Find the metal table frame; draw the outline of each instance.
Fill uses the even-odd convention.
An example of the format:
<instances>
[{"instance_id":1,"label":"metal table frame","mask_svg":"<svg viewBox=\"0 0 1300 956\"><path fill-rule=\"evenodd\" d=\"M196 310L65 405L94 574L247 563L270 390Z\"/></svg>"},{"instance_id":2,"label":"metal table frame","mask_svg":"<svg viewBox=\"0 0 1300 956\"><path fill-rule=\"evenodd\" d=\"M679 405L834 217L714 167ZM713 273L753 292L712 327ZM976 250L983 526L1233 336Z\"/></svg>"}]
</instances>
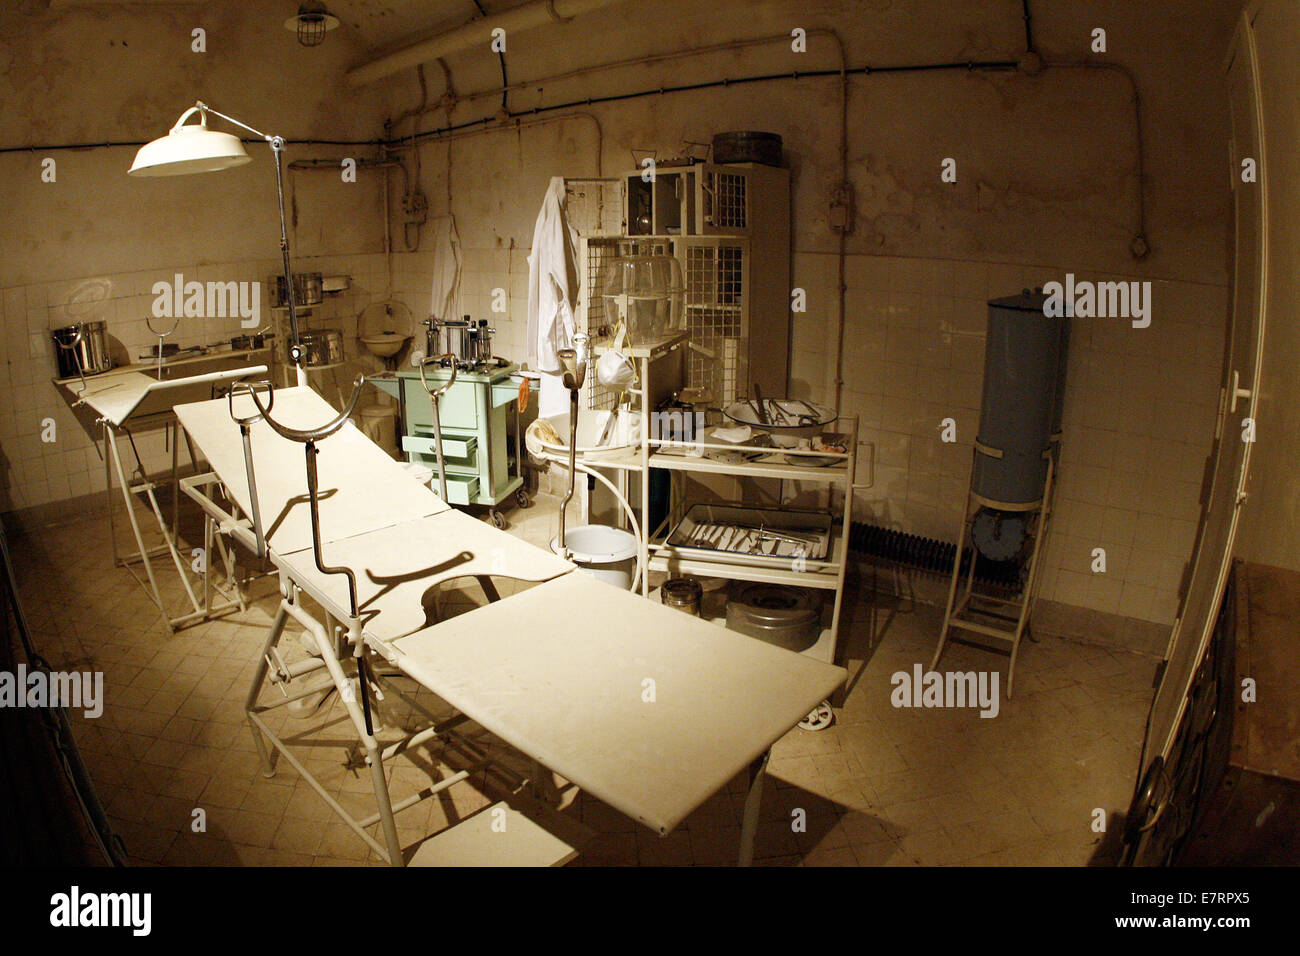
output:
<instances>
[{"instance_id":1,"label":"metal table frame","mask_svg":"<svg viewBox=\"0 0 1300 956\"><path fill-rule=\"evenodd\" d=\"M305 444L312 526L311 545L281 555L267 539L262 528L219 503L220 492L232 493L232 475L205 474L181 481L183 491L200 505L217 529L258 553L265 552L280 574L281 599L263 645L263 652L246 699L246 714L267 776L274 774L277 757L282 755L355 833L389 865L407 864L393 815L485 769L496 772L513 794L541 797L540 759L506 738L505 742L532 762L535 772L525 777L494 760L455 729L471 719L499 738L492 710L474 714L446 699L446 694L411 671L403 649L368 632L366 602L359 604L354 572L348 567L331 568L324 563L314 460L313 445L342 426L347 414L318 429L295 431L274 422L251 390L250 395L276 433ZM368 768L377 808L373 814L358 819L333 798L263 715L329 687L338 690ZM378 541L414 540L407 529L423 521L426 531L468 521L483 534L501 535L502 545L543 556L523 561L560 563L534 570L531 576L473 564L474 555L464 551L465 564L448 561L405 576L431 588L454 578L475 577L483 584L489 607L505 605L487 575L540 583L525 594L545 597L547 588L557 588L557 601L576 584L628 601L642 601L579 574L553 556L442 506L442 511L330 543L333 552L372 533ZM442 740L467 757L470 763L431 786L394 801L390 794L383 763L435 740ZM391 692L425 720L393 743L381 745L374 732L370 698ZM750 764L738 860L742 866L751 863L758 822L763 777L772 740L782 732L779 728ZM287 664L277 650L290 619L307 630L315 657ZM392 681L397 674L415 679L454 708L451 716L438 718ZM817 669L817 678L799 676L797 682L820 684L844 678L843 670L796 657L801 676ZM483 607L398 638L396 643L437 633L489 610ZM768 664L777 659L785 669L784 652L728 635L742 644L746 654L761 654ZM267 704L261 698L268 681L284 693L283 699ZM292 681L323 671L322 678L289 688ZM378 822L384 837L382 844L365 830ZM349 580L346 600L335 586L343 575ZM308 596L321 608L317 614L307 610L301 597ZM248 489L257 501L256 481L250 468ZM663 614L674 613L647 603L647 609ZM572 779L562 766L552 768L567 780ZM670 820L658 829L664 834L675 824ZM420 561L413 545L405 556ZM738 683L730 692L746 691Z\"/></svg>"},{"instance_id":2,"label":"metal table frame","mask_svg":"<svg viewBox=\"0 0 1300 956\"><path fill-rule=\"evenodd\" d=\"M80 380L73 407L85 405L96 412L95 424L101 428L102 454L105 467L105 490L114 567L124 567L146 592L161 614L167 634L210 617L247 607L235 575L235 563L224 542L213 534L211 524L205 521L201 599L196 592L177 545L179 522L179 447L182 431L172 410L138 414L149 396L205 383L218 384L265 371L265 365L189 375L178 379L148 378L137 372ZM164 515L156 494L159 482L149 479L135 444L133 428L151 428L162 424L172 453L170 483L173 490L171 522ZM168 612L151 559L167 553L185 590L188 606L178 614ZM147 548L133 499L142 494L163 538L163 544ZM113 493L116 480L136 548L123 555L119 548ZM137 466L128 478L121 447L121 438L125 435ZM215 584L211 578L214 549L225 570L225 584ZM186 434L185 439L192 467L198 469L194 446ZM223 600L213 603L213 590L221 592ZM144 569L143 579L132 565L139 563Z\"/></svg>"}]
</instances>

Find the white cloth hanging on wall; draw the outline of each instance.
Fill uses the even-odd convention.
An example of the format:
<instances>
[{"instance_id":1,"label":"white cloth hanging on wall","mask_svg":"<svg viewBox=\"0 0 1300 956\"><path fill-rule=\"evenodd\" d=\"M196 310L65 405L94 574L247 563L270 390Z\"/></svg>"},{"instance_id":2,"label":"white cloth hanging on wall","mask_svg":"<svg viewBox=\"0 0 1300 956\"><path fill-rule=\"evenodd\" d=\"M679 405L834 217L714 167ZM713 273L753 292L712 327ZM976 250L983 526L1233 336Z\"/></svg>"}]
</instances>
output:
<instances>
[{"instance_id":1,"label":"white cloth hanging on wall","mask_svg":"<svg viewBox=\"0 0 1300 956\"><path fill-rule=\"evenodd\" d=\"M439 319L454 319L459 315L457 303L462 264L461 247L454 216L450 214L435 220L432 243L434 259L431 295L430 314Z\"/></svg>"},{"instance_id":2,"label":"white cloth hanging on wall","mask_svg":"<svg viewBox=\"0 0 1300 956\"><path fill-rule=\"evenodd\" d=\"M545 416L563 412L567 406L568 396L560 381L557 352L561 349L573 347L575 328L575 311L580 283L576 251L577 237L566 221L564 179L555 176L551 180L537 218L529 258L529 288L527 326L527 356L533 368L542 372L539 399L539 414Z\"/></svg>"}]
</instances>

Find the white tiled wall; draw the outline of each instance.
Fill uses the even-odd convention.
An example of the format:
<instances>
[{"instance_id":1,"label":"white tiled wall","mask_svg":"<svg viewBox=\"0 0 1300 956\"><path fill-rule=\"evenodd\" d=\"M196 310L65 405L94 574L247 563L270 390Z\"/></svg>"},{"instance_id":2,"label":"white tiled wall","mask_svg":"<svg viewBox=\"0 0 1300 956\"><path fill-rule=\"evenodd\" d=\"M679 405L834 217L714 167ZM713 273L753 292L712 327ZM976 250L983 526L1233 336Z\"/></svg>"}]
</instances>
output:
<instances>
[{"instance_id":1,"label":"white tiled wall","mask_svg":"<svg viewBox=\"0 0 1300 956\"><path fill-rule=\"evenodd\" d=\"M1124 319L1076 319L1073 326L1056 512L1044 560L1041 597L1164 624L1173 620L1181 574L1194 540L1202 469L1212 441L1227 300L1223 287L1155 281L1151 327L1136 330ZM1006 266L964 262L850 256L847 273L843 411L860 416L861 438L875 446L874 487L859 496L858 519L929 537L955 541L962 513L981 396L987 300L1064 278L1067 268ZM816 399L830 399L834 382L836 258L831 255L796 254L794 283L809 290L809 312L793 319L792 392ZM940 441L941 421L955 418L958 441L952 445ZM1092 572L1094 548L1105 548L1106 573ZM1076 279L1138 278L1076 274Z\"/></svg>"},{"instance_id":2,"label":"white tiled wall","mask_svg":"<svg viewBox=\"0 0 1300 956\"><path fill-rule=\"evenodd\" d=\"M1062 454L1052 529L1043 558L1040 595L1050 600L1159 623L1173 621L1179 584L1195 535L1202 470L1213 436L1228 291L1221 286L1155 281L1151 327L1138 330L1122 319L1075 319L1071 339ZM847 260L843 412L859 416L862 441L874 447L874 470L865 449L859 474L874 472L874 486L859 495L858 519L941 540L955 540L962 515L982 392L987 300L1063 278L1070 267L1036 267L854 255ZM834 380L836 256L796 252L793 283L807 291L808 311L793 316L791 391L797 397L831 400ZM460 312L490 319L497 330L495 352L519 362L525 357L527 250L466 249ZM394 257L394 290L421 316L427 309L432 270L432 251ZM491 313L492 289L506 289L507 315ZM943 419L956 420L956 443L940 441ZM1106 549L1106 572L1091 571L1094 548ZM1097 281L1141 278L1076 273L1076 279Z\"/></svg>"},{"instance_id":3,"label":"white tiled wall","mask_svg":"<svg viewBox=\"0 0 1300 956\"><path fill-rule=\"evenodd\" d=\"M263 324L273 321L265 287L267 278L281 270L278 258L200 265L184 264L136 272L77 278L0 290L0 327L4 330L0 385L0 512L43 505L104 489L104 468L90 437L100 435L86 411L73 412L63 392L50 383L57 373L49 330L83 320L105 320L115 361L141 362L140 354L157 342L145 324L154 302L152 286L179 273L188 281L254 281L262 283L261 317ZM303 324L307 328L340 328L349 363L337 369L313 374L312 381L331 400L341 385L345 395L357 371L377 369L379 361L361 352L356 337L356 317L367 303L388 297L387 259L382 255L304 257L295 260L295 270L353 277L348 292L328 297ZM242 332L238 318L185 318L167 341L184 346L222 342ZM170 453L164 450L161 430L138 434L135 442L150 472L169 466ZM42 442L43 421L55 421L54 442ZM170 326L170 321L153 320L156 329Z\"/></svg>"},{"instance_id":4,"label":"white tiled wall","mask_svg":"<svg viewBox=\"0 0 1300 956\"><path fill-rule=\"evenodd\" d=\"M456 318L468 314L475 320L487 319L494 330L493 353L522 364L525 360L528 263L528 250L463 248L461 252L461 279ZM431 246L415 253L402 253L393 257L393 294L410 305L418 321L427 317L430 308L435 251ZM505 312L493 312L494 301L504 304ZM493 294L498 288L504 293L499 298Z\"/></svg>"},{"instance_id":5,"label":"white tiled wall","mask_svg":"<svg viewBox=\"0 0 1300 956\"><path fill-rule=\"evenodd\" d=\"M1156 281L1151 328L1134 330L1124 319L1076 319L1073 326L1056 515L1043 561L1042 598L1165 624L1175 615L1180 578L1194 539L1202 468L1212 440L1227 293L1221 286ZM961 516L979 416L987 300L1064 277L1067 268L1011 266L850 255L847 270L843 412L859 415L862 441L874 446L873 487L859 495L857 518L928 537L954 541ZM0 365L0 438L8 468L5 510L71 498L102 487L102 466L84 430L49 382L55 367L47 329L66 323L66 305L85 279L3 290L6 362ZM793 316L791 390L796 396L829 401L833 392L837 266L835 255L800 253L794 259L794 284L807 290L808 312ZM489 319L497 330L494 351L518 362L525 358L527 250L464 249L459 313ZM111 291L102 309L111 331L135 356L150 343L143 319L152 302L151 284L180 270L188 279L266 279L277 267L269 260L95 277ZM308 325L342 328L349 355L356 355L356 316L366 303L389 296L386 256L368 255L300 260L297 269L354 276L349 294L328 299ZM408 306L416 323L428 314L434 253L429 249L392 256L392 297ZM180 344L217 341L235 333L233 320L203 320L202 328L183 324ZM367 356L319 383L326 396L377 361ZM140 436L141 451L156 468L164 462L161 434ZM48 416L57 422L59 442L42 444L39 423ZM941 421L957 421L957 443L940 441ZM1092 572L1093 549L1106 549L1106 573ZM494 289L505 290L505 314L492 312ZM1136 278L1075 274L1081 280Z\"/></svg>"}]
</instances>

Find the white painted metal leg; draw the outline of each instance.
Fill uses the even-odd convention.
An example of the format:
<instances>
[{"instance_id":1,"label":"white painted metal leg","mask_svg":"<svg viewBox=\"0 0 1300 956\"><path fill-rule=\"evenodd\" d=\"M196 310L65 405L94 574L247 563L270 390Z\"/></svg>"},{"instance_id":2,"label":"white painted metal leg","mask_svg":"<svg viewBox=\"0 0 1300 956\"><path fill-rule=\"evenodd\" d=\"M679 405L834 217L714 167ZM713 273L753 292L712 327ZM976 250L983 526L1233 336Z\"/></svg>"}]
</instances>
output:
<instances>
[{"instance_id":1,"label":"white painted metal leg","mask_svg":"<svg viewBox=\"0 0 1300 956\"><path fill-rule=\"evenodd\" d=\"M112 453L113 465L117 475L126 507L127 515L139 550L139 554L145 569L153 599L162 617L165 628L169 634L174 630L156 581L148 552L145 547L140 528L133 509L131 487L126 478L120 458L120 454L116 438L109 433L109 426L105 423L107 449Z\"/></svg>"},{"instance_id":2,"label":"white painted metal leg","mask_svg":"<svg viewBox=\"0 0 1300 956\"><path fill-rule=\"evenodd\" d=\"M355 686L345 675L336 652L335 642L321 623L302 610L299 604L290 604L286 599L281 606L313 636L322 659L336 687L366 753L366 761L370 768L373 788L386 839L387 849L379 846L373 838L348 815L344 814L345 822L383 855L391 865L400 866L404 863L397 834L379 746L373 735L367 730L365 717L358 702L361 675ZM271 738L288 757L288 752L277 739Z\"/></svg>"},{"instance_id":3,"label":"white painted metal leg","mask_svg":"<svg viewBox=\"0 0 1300 956\"><path fill-rule=\"evenodd\" d=\"M271 777L275 774L275 753L267 750L264 737L258 723L254 718L254 714L258 699L269 668L268 657L280 640L288 615L282 600L268 632L245 703L245 710L256 747L264 767L264 776Z\"/></svg>"},{"instance_id":4,"label":"white painted metal leg","mask_svg":"<svg viewBox=\"0 0 1300 956\"><path fill-rule=\"evenodd\" d=\"M745 801L742 822L738 866L747 867L752 864L761 804L762 790L765 777L765 771L771 752L767 751L749 767L749 786Z\"/></svg>"}]
</instances>

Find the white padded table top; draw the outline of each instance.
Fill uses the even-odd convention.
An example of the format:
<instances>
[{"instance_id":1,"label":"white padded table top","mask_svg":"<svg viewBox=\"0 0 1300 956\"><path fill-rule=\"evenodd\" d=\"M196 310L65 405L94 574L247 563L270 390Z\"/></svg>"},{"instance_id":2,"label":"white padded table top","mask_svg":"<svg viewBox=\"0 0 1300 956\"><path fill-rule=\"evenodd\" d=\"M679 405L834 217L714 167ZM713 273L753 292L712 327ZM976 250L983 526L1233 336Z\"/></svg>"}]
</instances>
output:
<instances>
[{"instance_id":1,"label":"white padded table top","mask_svg":"<svg viewBox=\"0 0 1300 956\"><path fill-rule=\"evenodd\" d=\"M846 679L846 670L755 640L623 591L583 573L571 573L393 642L394 659L402 670L495 735L627 815L665 834L764 752ZM643 700L645 680L654 680L654 703Z\"/></svg>"},{"instance_id":2,"label":"white padded table top","mask_svg":"<svg viewBox=\"0 0 1300 956\"><path fill-rule=\"evenodd\" d=\"M349 423L318 445L324 563L355 570L367 642L411 677L497 737L625 814L664 834L725 785L845 681L846 670L763 643L603 583L553 555L450 509ZM276 562L336 617L347 616L346 578L316 571L312 555L303 448L259 422L253 426L252 442L262 514ZM250 506L241 437L224 399L177 406L177 416L246 514ZM431 626L425 626L424 594L440 580L478 574L543 581L534 587ZM291 428L317 427L335 418L335 411L309 388L278 390L272 415ZM241 397L236 411L252 413L251 400ZM654 700L647 700L647 680L654 682Z\"/></svg>"},{"instance_id":3,"label":"white padded table top","mask_svg":"<svg viewBox=\"0 0 1300 956\"><path fill-rule=\"evenodd\" d=\"M230 381L266 372L266 366L250 366L167 379L162 379L138 371L114 372L86 379L84 390L79 379L60 383L62 388L116 426L121 426L141 405L149 395L175 390L191 388L196 385Z\"/></svg>"},{"instance_id":4,"label":"white padded table top","mask_svg":"<svg viewBox=\"0 0 1300 956\"><path fill-rule=\"evenodd\" d=\"M397 463L349 422L334 434L317 443L322 543L328 543L446 511L450 508L430 490L411 478ZM304 445L278 436L263 420L251 426L251 444L264 532L272 548L282 556L312 547ZM231 419L226 398L176 406L175 414L245 514L252 515L240 429ZM285 426L301 429L316 428L334 419L339 413L310 387L276 389L271 415ZM250 398L244 394L235 398L235 413L247 417L257 412Z\"/></svg>"},{"instance_id":5,"label":"white padded table top","mask_svg":"<svg viewBox=\"0 0 1300 956\"><path fill-rule=\"evenodd\" d=\"M501 576L539 582L574 571L574 566L563 559L459 511L451 510L326 544L322 548L325 565L350 567L355 573L364 635L373 646L408 635L429 625L424 609L428 595L440 583L467 576ZM311 549L276 558L299 584L307 589L337 617L346 617L350 610L346 577L317 571Z\"/></svg>"}]
</instances>

